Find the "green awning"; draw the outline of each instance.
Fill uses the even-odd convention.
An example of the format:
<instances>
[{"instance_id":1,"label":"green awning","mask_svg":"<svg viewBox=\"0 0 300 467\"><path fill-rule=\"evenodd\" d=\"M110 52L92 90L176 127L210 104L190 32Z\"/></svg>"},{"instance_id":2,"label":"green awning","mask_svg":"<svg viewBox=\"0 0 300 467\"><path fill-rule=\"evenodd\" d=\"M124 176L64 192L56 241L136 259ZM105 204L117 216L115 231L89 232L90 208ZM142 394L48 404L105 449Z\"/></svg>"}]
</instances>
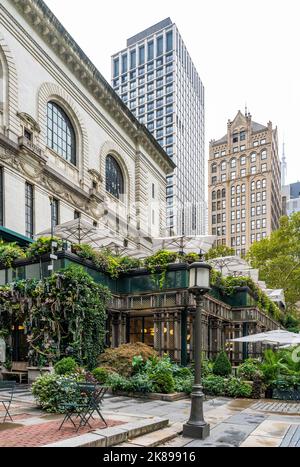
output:
<instances>
[{"instance_id":1,"label":"green awning","mask_svg":"<svg viewBox=\"0 0 300 467\"><path fill-rule=\"evenodd\" d=\"M2 226L0 226L0 239L1 239L8 242L15 242L22 247L27 246L31 243L33 243L34 240L30 238L13 231Z\"/></svg>"}]
</instances>

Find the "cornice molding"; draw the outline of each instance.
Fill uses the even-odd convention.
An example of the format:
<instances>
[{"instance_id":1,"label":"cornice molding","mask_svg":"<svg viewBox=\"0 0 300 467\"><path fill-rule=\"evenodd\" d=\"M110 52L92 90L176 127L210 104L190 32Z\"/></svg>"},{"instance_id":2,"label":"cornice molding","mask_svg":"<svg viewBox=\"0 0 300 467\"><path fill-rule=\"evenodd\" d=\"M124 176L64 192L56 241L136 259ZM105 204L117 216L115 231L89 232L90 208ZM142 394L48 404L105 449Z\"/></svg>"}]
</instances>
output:
<instances>
[{"instance_id":1,"label":"cornice molding","mask_svg":"<svg viewBox=\"0 0 300 467\"><path fill-rule=\"evenodd\" d=\"M98 70L84 53L74 40L61 24L42 0L10 0L25 19L48 45L63 61L71 71L89 91L94 97L118 123L135 141L139 141L165 172L169 173L175 169L174 164L144 125L141 125L121 99L114 91Z\"/></svg>"}]
</instances>

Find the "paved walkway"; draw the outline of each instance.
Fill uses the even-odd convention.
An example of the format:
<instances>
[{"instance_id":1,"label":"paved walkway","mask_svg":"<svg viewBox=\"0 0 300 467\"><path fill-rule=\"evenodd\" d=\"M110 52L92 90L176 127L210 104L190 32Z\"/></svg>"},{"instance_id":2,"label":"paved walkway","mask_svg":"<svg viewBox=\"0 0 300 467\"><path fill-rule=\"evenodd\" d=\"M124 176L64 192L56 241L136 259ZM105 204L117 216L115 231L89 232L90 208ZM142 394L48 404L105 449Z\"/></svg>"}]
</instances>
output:
<instances>
[{"instance_id":1,"label":"paved walkway","mask_svg":"<svg viewBox=\"0 0 300 467\"><path fill-rule=\"evenodd\" d=\"M190 399L172 402L116 397L109 395L105 398L103 413L106 419L110 419L110 425L158 417L169 418L170 427L126 442L123 447L155 446L174 447L204 447L208 446L249 447L264 446L268 447L291 446L300 447L300 403L261 400L260 401L220 398L209 400L204 403L205 418L211 427L211 433L209 438L203 441L184 438L180 435L183 423L188 420L190 412ZM4 437L15 445L26 445L26 440L21 435L16 442L17 430L27 431L31 440L31 446L45 445L58 440L69 438L70 430L66 429L63 438L57 438L57 427L60 417L50 415L46 415L36 408L34 401L28 390L24 389L19 391L14 402L12 411L14 415L15 427L0 426L0 447Z\"/></svg>"}]
</instances>

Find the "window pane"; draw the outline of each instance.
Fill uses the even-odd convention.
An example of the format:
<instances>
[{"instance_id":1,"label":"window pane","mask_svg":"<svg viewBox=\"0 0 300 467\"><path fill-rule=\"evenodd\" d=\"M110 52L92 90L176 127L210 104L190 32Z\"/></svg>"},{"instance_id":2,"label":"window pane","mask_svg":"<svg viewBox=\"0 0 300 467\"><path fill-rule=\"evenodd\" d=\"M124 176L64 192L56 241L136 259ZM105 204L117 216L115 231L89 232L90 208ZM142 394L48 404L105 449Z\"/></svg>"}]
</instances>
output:
<instances>
[{"instance_id":1,"label":"window pane","mask_svg":"<svg viewBox=\"0 0 300 467\"><path fill-rule=\"evenodd\" d=\"M47 145L69 162L76 166L76 142L75 133L71 121L62 108L53 102L49 102L47 106Z\"/></svg>"}]
</instances>

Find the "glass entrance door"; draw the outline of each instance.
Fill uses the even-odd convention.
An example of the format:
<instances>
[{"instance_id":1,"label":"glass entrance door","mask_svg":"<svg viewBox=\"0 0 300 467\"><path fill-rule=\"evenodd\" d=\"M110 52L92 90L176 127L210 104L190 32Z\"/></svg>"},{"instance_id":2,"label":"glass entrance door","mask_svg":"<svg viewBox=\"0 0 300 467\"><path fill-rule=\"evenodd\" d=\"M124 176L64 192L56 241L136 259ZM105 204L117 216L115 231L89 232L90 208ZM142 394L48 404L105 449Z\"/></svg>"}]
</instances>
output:
<instances>
[{"instance_id":1,"label":"glass entrance door","mask_svg":"<svg viewBox=\"0 0 300 467\"><path fill-rule=\"evenodd\" d=\"M130 331L130 343L133 344L139 342L144 343L149 346L154 347L154 324L153 317L147 317L130 317L129 323Z\"/></svg>"}]
</instances>

